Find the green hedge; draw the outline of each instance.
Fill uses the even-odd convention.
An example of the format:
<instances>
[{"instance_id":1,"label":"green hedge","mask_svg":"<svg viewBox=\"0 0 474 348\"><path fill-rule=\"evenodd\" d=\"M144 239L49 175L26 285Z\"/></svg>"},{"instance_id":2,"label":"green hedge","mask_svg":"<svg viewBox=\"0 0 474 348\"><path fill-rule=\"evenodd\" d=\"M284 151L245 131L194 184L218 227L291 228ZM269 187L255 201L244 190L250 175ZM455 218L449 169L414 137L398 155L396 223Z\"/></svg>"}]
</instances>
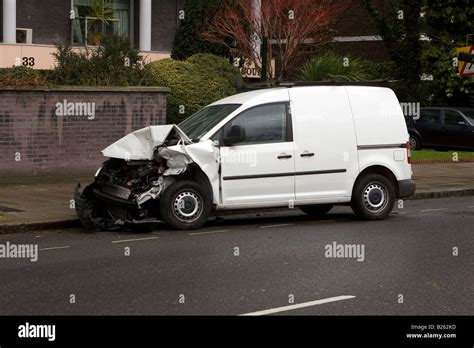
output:
<instances>
[{"instance_id":1,"label":"green hedge","mask_svg":"<svg viewBox=\"0 0 474 348\"><path fill-rule=\"evenodd\" d=\"M167 123L179 123L183 120L207 105L222 98L237 93L236 87L240 82L240 77L238 69L232 66L226 59L208 54L199 54L190 57L184 61L170 59L166 59L155 62L149 64L154 72L155 84L170 88L172 93L168 96L167 111Z\"/></svg>"},{"instance_id":2,"label":"green hedge","mask_svg":"<svg viewBox=\"0 0 474 348\"><path fill-rule=\"evenodd\" d=\"M32 68L21 66L16 67L0 69L0 86L12 86L16 87L23 86L46 86L50 84L47 77L48 73L44 71L36 70Z\"/></svg>"},{"instance_id":3,"label":"green hedge","mask_svg":"<svg viewBox=\"0 0 474 348\"><path fill-rule=\"evenodd\" d=\"M101 46L96 48L81 52L73 50L71 46L67 44L57 46L57 51L53 54L56 60L57 66L51 73L50 79L54 84L61 85L104 86L145 86L153 84L152 74L146 66L138 50L132 47L128 39L118 36L107 36L102 39Z\"/></svg>"}]
</instances>

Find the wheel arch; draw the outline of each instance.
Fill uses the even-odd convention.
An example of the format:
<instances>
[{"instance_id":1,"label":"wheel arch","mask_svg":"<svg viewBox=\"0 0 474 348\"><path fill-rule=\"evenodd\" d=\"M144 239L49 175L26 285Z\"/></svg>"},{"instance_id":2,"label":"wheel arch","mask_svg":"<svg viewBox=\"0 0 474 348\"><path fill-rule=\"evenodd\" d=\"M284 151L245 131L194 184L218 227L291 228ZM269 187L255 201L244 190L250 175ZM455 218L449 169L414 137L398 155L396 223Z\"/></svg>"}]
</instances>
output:
<instances>
[{"instance_id":1,"label":"wheel arch","mask_svg":"<svg viewBox=\"0 0 474 348\"><path fill-rule=\"evenodd\" d=\"M200 166L195 163L191 163L185 172L175 177L175 181L190 180L196 182L200 184L204 187L208 197L207 197L212 204L213 200L213 191L212 186L207 175L203 171Z\"/></svg>"},{"instance_id":2,"label":"wheel arch","mask_svg":"<svg viewBox=\"0 0 474 348\"><path fill-rule=\"evenodd\" d=\"M386 166L378 164L373 164L363 169L358 175L356 179L352 188L352 197L354 194L354 192L357 182L362 178L369 174L378 174L383 176L390 180L390 181L393 185L393 187L397 196L399 195L398 181L396 176L392 170Z\"/></svg>"},{"instance_id":3,"label":"wheel arch","mask_svg":"<svg viewBox=\"0 0 474 348\"><path fill-rule=\"evenodd\" d=\"M409 136L412 135L416 136L420 141L420 145L423 145L424 143L423 137L422 136L420 132L414 128L409 128L408 131Z\"/></svg>"}]
</instances>

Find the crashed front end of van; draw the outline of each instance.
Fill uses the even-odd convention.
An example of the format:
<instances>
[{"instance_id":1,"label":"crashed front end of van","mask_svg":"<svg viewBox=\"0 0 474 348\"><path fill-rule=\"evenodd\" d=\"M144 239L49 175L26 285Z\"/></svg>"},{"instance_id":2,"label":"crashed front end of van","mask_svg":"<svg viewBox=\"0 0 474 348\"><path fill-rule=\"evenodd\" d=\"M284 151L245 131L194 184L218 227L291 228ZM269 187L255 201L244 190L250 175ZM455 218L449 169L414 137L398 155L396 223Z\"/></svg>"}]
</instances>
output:
<instances>
[{"instance_id":1,"label":"crashed front end of van","mask_svg":"<svg viewBox=\"0 0 474 348\"><path fill-rule=\"evenodd\" d=\"M162 126L151 126L132 132L101 151L104 156L109 158L96 173L94 182L84 188L81 193L79 184L76 188L74 194L76 212L83 225L88 229L97 230L149 230L154 228L161 220L158 206L158 202L165 189L176 181L196 177L196 171L208 182L217 180L218 172L216 152L211 140L194 144L176 125L166 125Z\"/></svg>"}]
</instances>

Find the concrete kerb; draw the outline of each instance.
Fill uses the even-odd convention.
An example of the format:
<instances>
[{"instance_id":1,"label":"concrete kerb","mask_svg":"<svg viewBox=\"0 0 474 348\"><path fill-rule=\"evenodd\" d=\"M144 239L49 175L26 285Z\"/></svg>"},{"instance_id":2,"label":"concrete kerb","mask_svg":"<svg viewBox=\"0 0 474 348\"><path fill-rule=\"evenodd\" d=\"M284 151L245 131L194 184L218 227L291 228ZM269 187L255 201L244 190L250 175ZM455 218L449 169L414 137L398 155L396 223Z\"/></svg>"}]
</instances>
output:
<instances>
[{"instance_id":1,"label":"concrete kerb","mask_svg":"<svg viewBox=\"0 0 474 348\"><path fill-rule=\"evenodd\" d=\"M38 231L51 229L72 228L81 226L79 219L71 219L67 220L35 223L28 223L14 224L0 225L0 235L6 234L30 232L31 231ZM444 198L466 196L474 195L474 188L464 188L460 189L416 192L413 196L405 198L408 200L418 200L440 198ZM225 211L219 212L219 216L227 216L245 213L255 213L255 210L240 210L235 212L229 211ZM265 211L283 211L288 209L286 208L281 208L277 209L265 209Z\"/></svg>"}]
</instances>

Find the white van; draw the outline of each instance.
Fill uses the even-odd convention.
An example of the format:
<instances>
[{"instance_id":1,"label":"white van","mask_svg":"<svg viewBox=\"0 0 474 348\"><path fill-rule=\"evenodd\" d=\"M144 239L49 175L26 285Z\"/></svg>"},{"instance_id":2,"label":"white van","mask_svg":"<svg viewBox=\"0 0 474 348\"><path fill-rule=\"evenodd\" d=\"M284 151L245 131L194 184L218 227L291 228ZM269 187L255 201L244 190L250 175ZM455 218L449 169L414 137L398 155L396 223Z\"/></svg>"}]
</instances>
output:
<instances>
[{"instance_id":1,"label":"white van","mask_svg":"<svg viewBox=\"0 0 474 348\"><path fill-rule=\"evenodd\" d=\"M364 219L383 219L391 212L396 198L410 196L415 190L410 161L409 137L402 110L393 91L387 88L351 86L313 86L309 87L276 88L259 90L239 94L219 100L191 116L179 125L151 126L131 133L103 150L103 155L110 158L97 173L94 183L86 187L81 194L76 188L76 210L85 227L99 229L151 229L160 220L177 229L190 229L202 226L214 210L221 210L278 207L300 208L305 213L316 216L327 213L335 204L350 204L357 216Z\"/></svg>"}]
</instances>

